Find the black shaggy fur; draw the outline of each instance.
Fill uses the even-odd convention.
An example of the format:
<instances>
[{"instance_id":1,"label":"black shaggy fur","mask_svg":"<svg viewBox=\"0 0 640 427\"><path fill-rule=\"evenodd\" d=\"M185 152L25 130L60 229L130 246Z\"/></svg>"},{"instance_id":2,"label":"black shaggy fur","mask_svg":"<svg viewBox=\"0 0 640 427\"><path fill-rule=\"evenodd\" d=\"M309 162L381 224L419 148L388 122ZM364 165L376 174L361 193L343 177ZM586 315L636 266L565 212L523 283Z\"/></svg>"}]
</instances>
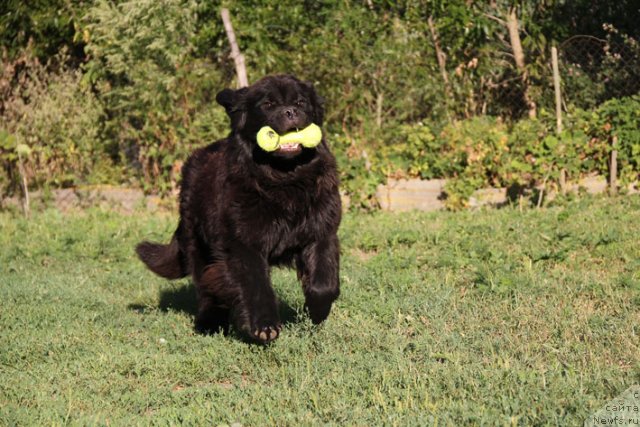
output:
<instances>
[{"instance_id":1,"label":"black shaggy fur","mask_svg":"<svg viewBox=\"0 0 640 427\"><path fill-rule=\"evenodd\" d=\"M225 89L216 96L230 117L232 130L227 138L195 151L184 165L180 201L180 222L171 242L166 245L142 241L136 248L140 259L156 274L171 279L192 275L197 291L198 309L195 321L197 329L202 332L228 331L229 321L250 340L268 342L278 337L281 329L276 298L270 282L270 265L294 265L301 281L308 312L314 324L327 319L333 302L339 295L339 244L337 234L341 213L336 164L324 138L315 149L299 148L266 153L256 145L256 134L261 127L268 125L281 134L313 124L322 125L324 111L322 101L311 85L288 75L267 76L250 87L237 90Z\"/></svg>"}]
</instances>

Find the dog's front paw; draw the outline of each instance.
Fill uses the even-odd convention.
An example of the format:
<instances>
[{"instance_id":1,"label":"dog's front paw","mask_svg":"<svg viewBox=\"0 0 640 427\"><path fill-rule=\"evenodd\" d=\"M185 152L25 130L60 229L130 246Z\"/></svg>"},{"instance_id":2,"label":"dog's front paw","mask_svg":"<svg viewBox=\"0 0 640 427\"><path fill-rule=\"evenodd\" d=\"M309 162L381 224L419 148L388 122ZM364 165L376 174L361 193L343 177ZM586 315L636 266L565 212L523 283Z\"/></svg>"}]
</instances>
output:
<instances>
[{"instance_id":1,"label":"dog's front paw","mask_svg":"<svg viewBox=\"0 0 640 427\"><path fill-rule=\"evenodd\" d=\"M238 305L234 308L233 317L236 330L248 341L265 344L277 339L282 329L281 323L278 314L277 304L275 300L270 304L265 303L260 307L255 307L251 308L244 305Z\"/></svg>"},{"instance_id":2,"label":"dog's front paw","mask_svg":"<svg viewBox=\"0 0 640 427\"><path fill-rule=\"evenodd\" d=\"M263 326L254 326L251 331L251 338L256 341L262 343L267 343L277 339L282 329L281 323L276 323L278 324Z\"/></svg>"}]
</instances>

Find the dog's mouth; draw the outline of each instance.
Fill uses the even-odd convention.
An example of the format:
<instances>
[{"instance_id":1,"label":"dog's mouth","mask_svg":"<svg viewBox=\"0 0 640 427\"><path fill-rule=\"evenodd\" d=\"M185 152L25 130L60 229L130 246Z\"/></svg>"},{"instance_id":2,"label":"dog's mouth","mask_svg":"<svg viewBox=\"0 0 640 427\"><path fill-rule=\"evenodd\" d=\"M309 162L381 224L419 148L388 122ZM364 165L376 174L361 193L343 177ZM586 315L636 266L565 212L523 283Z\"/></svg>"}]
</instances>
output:
<instances>
[{"instance_id":1,"label":"dog's mouth","mask_svg":"<svg viewBox=\"0 0 640 427\"><path fill-rule=\"evenodd\" d=\"M302 146L300 142L292 141L288 143L281 143L278 148L275 152L275 154L286 157L292 157L298 154L302 151ZM283 132L282 131L282 135L292 132L297 132L302 128L296 127L292 127Z\"/></svg>"},{"instance_id":2,"label":"dog's mouth","mask_svg":"<svg viewBox=\"0 0 640 427\"><path fill-rule=\"evenodd\" d=\"M302 149L301 144L299 143L289 143L287 144L282 144L278 147L277 151L278 153L287 154L295 154L301 151Z\"/></svg>"}]
</instances>

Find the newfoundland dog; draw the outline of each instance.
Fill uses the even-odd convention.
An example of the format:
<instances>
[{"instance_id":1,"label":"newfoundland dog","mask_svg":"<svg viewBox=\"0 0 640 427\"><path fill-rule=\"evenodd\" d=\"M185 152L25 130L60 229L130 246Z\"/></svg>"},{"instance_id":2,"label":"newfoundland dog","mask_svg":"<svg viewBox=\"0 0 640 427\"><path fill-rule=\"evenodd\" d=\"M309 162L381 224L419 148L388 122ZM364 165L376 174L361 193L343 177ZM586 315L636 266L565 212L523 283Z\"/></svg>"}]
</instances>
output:
<instances>
[{"instance_id":1,"label":"newfoundland dog","mask_svg":"<svg viewBox=\"0 0 640 427\"><path fill-rule=\"evenodd\" d=\"M257 134L266 125L279 135L292 134L311 125L323 126L323 102L311 85L289 75L267 76L248 88L223 90L215 97L230 117L231 131L228 137L195 151L183 166L178 226L169 244L142 242L136 248L139 258L156 274L171 280L192 275L197 294L196 330L205 333L228 331L230 323L249 340L265 343L276 339L281 331L277 300L270 281L270 267L277 265L295 266L305 298L305 306L313 323L318 324L326 319L339 293L339 244L337 232L341 217L341 207L335 158L331 153L324 136L315 147L293 141L266 152L257 142Z\"/></svg>"}]
</instances>

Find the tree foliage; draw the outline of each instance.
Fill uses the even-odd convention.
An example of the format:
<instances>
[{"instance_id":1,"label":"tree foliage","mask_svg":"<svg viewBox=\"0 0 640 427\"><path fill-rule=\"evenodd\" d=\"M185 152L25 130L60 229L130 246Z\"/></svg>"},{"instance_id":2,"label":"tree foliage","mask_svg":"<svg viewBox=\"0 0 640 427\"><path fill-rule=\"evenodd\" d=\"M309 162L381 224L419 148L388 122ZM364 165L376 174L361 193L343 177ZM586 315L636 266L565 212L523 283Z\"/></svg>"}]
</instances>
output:
<instances>
[{"instance_id":1,"label":"tree foliage","mask_svg":"<svg viewBox=\"0 0 640 427\"><path fill-rule=\"evenodd\" d=\"M0 176L0 188L5 191L15 190L18 182L25 178L34 186L67 186L90 182L109 182L113 173L112 167L100 146L100 124L105 118L100 104L88 85L82 82L83 76L80 70L70 68L64 65L67 61L64 52L51 59L47 64L41 64L34 54L26 52L21 56L3 67L0 82L14 81L12 85L3 85L0 120L0 161L4 169Z\"/></svg>"},{"instance_id":2,"label":"tree foliage","mask_svg":"<svg viewBox=\"0 0 640 427\"><path fill-rule=\"evenodd\" d=\"M85 1L51 0L4 0L0 5L0 43L8 52L9 58L14 58L20 55L22 50L29 44L33 45L32 52L37 58L44 62L59 52L64 46L71 55L70 59L77 60L83 57L83 48L82 38L77 36L78 24L84 13L89 2Z\"/></svg>"},{"instance_id":3,"label":"tree foliage","mask_svg":"<svg viewBox=\"0 0 640 427\"><path fill-rule=\"evenodd\" d=\"M328 102L326 126L343 169L343 185L359 204L370 205L372 189L387 176L465 176L462 194L475 184L502 184L514 177L533 186L548 174L541 169L503 173L490 161L475 163L472 169L456 161L458 154L466 152L469 138L489 152L483 159L493 159L502 148L500 135L508 133L510 165L525 164L531 145L541 143L537 133L554 134L546 119L554 104L549 53L551 45L560 47L566 108L571 112L597 110L604 101L636 94L640 88L638 33L639 10L636 1L534 0L414 0L312 1L146 0L90 1L42 0L30 2L6 1L0 8L0 38L6 50L3 55L0 109L6 107L16 87L34 78L20 61L26 52L46 65L62 47L68 51L64 66L46 69L66 82L76 82L83 89L75 92L77 103L95 106L94 124L86 123L88 135L95 139L93 150L112 163L115 178L142 184L148 191L167 192L176 188L181 163L192 148L218 139L228 132L223 110L212 101L217 90L236 85L227 39L220 18L220 8L229 7L240 47L246 60L250 82L270 73L293 73L314 83ZM506 21L512 12L517 18L524 62L517 66ZM26 133L4 119L2 132L13 137ZM529 109L528 100L534 100L539 121L521 121ZM63 126L51 134L72 141L79 136ZM587 52L575 36L582 33L594 41ZM43 88L39 95L69 105L71 98L47 95ZM588 151L586 164L602 164ZM22 94L28 105L43 105ZM554 166L567 157L547 159ZM591 135L575 133L575 142ZM527 138L513 134L519 129Z\"/></svg>"},{"instance_id":4,"label":"tree foliage","mask_svg":"<svg viewBox=\"0 0 640 427\"><path fill-rule=\"evenodd\" d=\"M144 184L162 183L160 190L167 190L175 181L182 160L194 144L200 144L202 139L212 140L219 136L223 121L222 114L209 108L211 92L222 83L218 72L207 64L193 58L193 38L196 20L196 3L192 1L172 0L135 0L115 4L105 1L97 1L85 17L87 40L86 52L89 60L85 67L87 79L94 84L109 116L106 125L106 136L112 156L132 166L141 173Z\"/></svg>"}]
</instances>

